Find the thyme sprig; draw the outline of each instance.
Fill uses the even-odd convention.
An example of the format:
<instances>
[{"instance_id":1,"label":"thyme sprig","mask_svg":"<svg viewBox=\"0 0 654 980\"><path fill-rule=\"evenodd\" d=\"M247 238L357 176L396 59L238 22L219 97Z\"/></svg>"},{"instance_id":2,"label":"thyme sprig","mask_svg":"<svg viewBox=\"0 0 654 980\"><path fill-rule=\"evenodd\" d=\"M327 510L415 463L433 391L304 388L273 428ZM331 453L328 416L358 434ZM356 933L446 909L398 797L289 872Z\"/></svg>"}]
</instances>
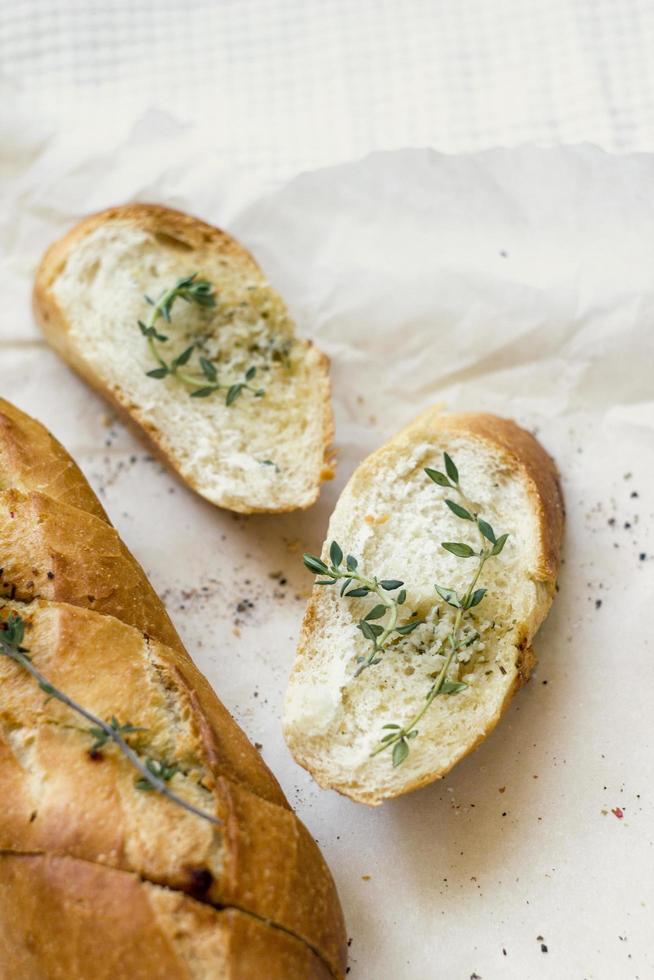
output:
<instances>
[{"instance_id":1,"label":"thyme sprig","mask_svg":"<svg viewBox=\"0 0 654 980\"><path fill-rule=\"evenodd\" d=\"M325 577L316 580L315 585L330 586L341 580L340 595L349 598L363 598L373 594L379 600L357 624L364 637L372 643L370 651L366 657L357 657L358 666L353 676L358 677L364 670L380 662L382 652L394 635L404 636L412 632L423 621L413 618L397 626L400 607L406 603L407 594L403 581L364 576L359 570L358 560L351 555L344 556L342 548L336 541L331 541L329 554L330 564L325 563L321 558L308 554L303 555L304 565L313 573Z\"/></svg>"},{"instance_id":2,"label":"thyme sprig","mask_svg":"<svg viewBox=\"0 0 654 980\"><path fill-rule=\"evenodd\" d=\"M157 324L160 318L170 325L172 309L177 299L206 308L216 307L216 300L211 283L198 277L197 272L180 279L156 301L146 295L145 299L153 307L147 322L138 321L139 328L146 339L151 353L160 366L146 372L146 376L159 380L172 376L193 389L190 397L205 398L220 390L226 391L225 404L230 407L245 390L250 391L257 398L264 397L265 391L250 384L256 374L256 367L252 366L246 370L241 381L220 382L215 364L207 357L200 355L198 360L200 375L182 370L188 363L197 345L193 343L171 359L167 360L158 345L169 341L169 336L158 331Z\"/></svg>"},{"instance_id":3,"label":"thyme sprig","mask_svg":"<svg viewBox=\"0 0 654 980\"><path fill-rule=\"evenodd\" d=\"M51 683L32 662L28 649L22 646L25 629L23 620L20 616L12 612L0 628L0 652L27 671L36 681L41 690L50 698L56 699L90 723L90 727L84 731L94 739L90 749L91 754L95 755L109 743L113 743L141 776L135 782L136 789L155 791L189 812L217 826L222 822L216 817L197 808L173 792L167 784L180 769L177 764L148 757L143 761L125 739L131 734L148 730L128 723L121 724L115 716L106 722L78 703Z\"/></svg>"},{"instance_id":4,"label":"thyme sprig","mask_svg":"<svg viewBox=\"0 0 654 980\"><path fill-rule=\"evenodd\" d=\"M443 655L445 659L419 710L407 724L391 723L381 726L386 733L372 752L371 757L387 749L392 749L392 762L394 767L401 765L409 754L411 740L419 734L417 726L437 696L442 695L452 695L466 689L468 685L461 681L448 679L448 673L453 660L461 651L478 639L478 634L466 635L464 631L464 621L469 610L481 603L488 590L476 587L487 561L501 553L509 535L505 533L498 537L489 523L480 517L461 488L458 469L449 455L444 453L445 473L427 467L424 472L437 485L454 490L460 500L445 499L445 503L453 514L462 520L475 523L480 539L479 552L465 542L442 542L441 547L455 556L463 559L476 558L477 564L464 592L435 584L438 595L457 612L451 630L436 652Z\"/></svg>"}]
</instances>

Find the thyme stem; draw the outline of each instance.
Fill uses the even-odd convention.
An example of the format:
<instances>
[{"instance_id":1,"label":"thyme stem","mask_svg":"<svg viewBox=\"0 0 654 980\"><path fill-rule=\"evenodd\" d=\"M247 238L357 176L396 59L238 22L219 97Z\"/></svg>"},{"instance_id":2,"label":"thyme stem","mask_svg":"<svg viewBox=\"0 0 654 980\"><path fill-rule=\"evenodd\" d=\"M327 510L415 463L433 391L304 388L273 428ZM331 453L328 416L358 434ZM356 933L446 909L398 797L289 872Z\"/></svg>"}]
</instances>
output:
<instances>
[{"instance_id":1,"label":"thyme stem","mask_svg":"<svg viewBox=\"0 0 654 980\"><path fill-rule=\"evenodd\" d=\"M339 573L338 578L352 577L376 596L389 612L389 618L381 633L372 637L371 641L373 645L371 653L360 664L353 675L357 677L366 669L373 665L375 661L375 654L382 651L397 625L398 613L399 606L397 600L390 597L379 584L378 579L369 579L355 573L350 572L346 575Z\"/></svg>"},{"instance_id":2,"label":"thyme stem","mask_svg":"<svg viewBox=\"0 0 654 980\"><path fill-rule=\"evenodd\" d=\"M222 824L218 818L197 808L170 790L163 780L159 779L142 760L115 728L72 699L69 695L55 687L31 661L27 654L28 650L20 646L23 633L23 623L20 617L12 614L7 621L7 628L0 631L0 652L27 671L37 682L39 686L48 696L56 699L104 733L107 739L113 742L151 788L189 812L216 825Z\"/></svg>"},{"instance_id":3,"label":"thyme stem","mask_svg":"<svg viewBox=\"0 0 654 980\"><path fill-rule=\"evenodd\" d=\"M358 561L351 555L347 555L343 568L343 552L337 542L333 541L330 548L330 566L316 556L304 554L304 564L313 573L325 577L316 580L316 585L333 585L339 580L344 580L340 595L352 598L362 598L372 594L380 600L357 624L366 639L371 641L372 647L368 656L358 658L359 665L353 676L358 677L362 672L380 661L380 655L393 634L405 635L413 631L422 621L412 618L401 626L397 626L399 608L407 600L403 581L393 579L381 580L364 576L358 569ZM388 614L388 619L384 625L375 621L383 619ZM398 592L394 597L389 592ZM349 588L355 582L355 588Z\"/></svg>"},{"instance_id":4,"label":"thyme stem","mask_svg":"<svg viewBox=\"0 0 654 980\"><path fill-rule=\"evenodd\" d=\"M441 691L454 655L461 649L461 641L460 632L463 621L465 607L471 596L480 576L485 563L490 555L490 551L485 551L481 554L479 563L475 573L467 588L461 607L457 611L452 629L445 642L440 646L438 653L442 650L445 643L449 643L449 650L444 663L434 683L427 694L424 704L408 724L402 727L394 736L379 744L371 753L371 757L392 746L397 742L407 737L408 733L412 731L425 714L436 697Z\"/></svg>"},{"instance_id":5,"label":"thyme stem","mask_svg":"<svg viewBox=\"0 0 654 980\"><path fill-rule=\"evenodd\" d=\"M474 523L480 538L481 547L478 553L468 544L463 542L443 542L441 546L451 554L464 559L478 557L478 565L464 593L460 594L455 590L436 585L437 592L444 601L456 610L453 626L445 640L436 651L439 656L447 646L447 652L444 662L421 707L407 724L388 724L383 726L388 731L369 755L373 757L387 749L392 748L393 767L400 765L409 754L409 741L418 735L417 725L422 719L437 696L441 694L454 694L466 688L468 684L458 681L448 681L447 675L455 655L475 640L464 641L462 630L465 613L483 600L486 590L475 588L488 559L501 553L509 534L502 535L498 538L489 523L481 518L460 486L458 469L449 455L444 453L445 473L428 468L424 471L437 485L455 490L461 502L445 499L446 506L460 519Z\"/></svg>"},{"instance_id":6,"label":"thyme stem","mask_svg":"<svg viewBox=\"0 0 654 980\"><path fill-rule=\"evenodd\" d=\"M173 303L179 292L179 283L167 290L153 305L151 314L146 323L149 332L146 335L148 346L152 355L159 363L164 368L169 369L167 362L163 359L158 350L156 343L156 333L155 326L159 317L163 315L164 310L170 311Z\"/></svg>"},{"instance_id":7,"label":"thyme stem","mask_svg":"<svg viewBox=\"0 0 654 980\"><path fill-rule=\"evenodd\" d=\"M263 397L265 393L263 389L254 387L249 383L256 375L256 367L250 367L245 373L242 381L219 383L215 364L206 357L200 357L201 376L192 374L180 369L188 362L197 344L193 343L170 361L166 361L157 344L166 342L168 337L158 332L156 325L161 317L170 324L172 308L177 298L206 307L214 307L216 303L211 285L208 281L197 278L197 272L179 280L156 300L148 300L153 307L146 323L139 321L141 332L146 337L149 350L159 367L147 372L147 376L160 380L171 375L194 390L190 393L192 397L206 397L220 390L227 391L226 403L229 407L245 390L251 391L256 398Z\"/></svg>"}]
</instances>

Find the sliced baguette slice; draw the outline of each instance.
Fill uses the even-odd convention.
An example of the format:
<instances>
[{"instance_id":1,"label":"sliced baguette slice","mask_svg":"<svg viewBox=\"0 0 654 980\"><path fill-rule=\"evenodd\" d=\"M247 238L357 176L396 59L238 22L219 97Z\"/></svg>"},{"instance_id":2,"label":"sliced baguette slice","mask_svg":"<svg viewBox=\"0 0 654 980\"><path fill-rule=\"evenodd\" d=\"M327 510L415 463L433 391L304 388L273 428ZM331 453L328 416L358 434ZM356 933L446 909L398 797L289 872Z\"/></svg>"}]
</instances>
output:
<instances>
[{"instance_id":1,"label":"sliced baguette slice","mask_svg":"<svg viewBox=\"0 0 654 980\"><path fill-rule=\"evenodd\" d=\"M530 643L553 601L563 524L563 505L555 465L536 440L511 421L483 414L441 415L430 409L360 465L345 488L331 518L323 556L326 561L331 540L356 557L363 575L404 580L408 596L402 617L415 610L426 622L407 636L396 636L378 663L354 677L358 658L369 654L370 645L355 624L373 607L370 598L341 599L339 586L316 586L308 606L286 697L284 731L292 753L323 787L333 788L355 800L374 805L427 784L443 776L493 730L518 687L527 680L535 660ZM454 516L443 501L454 493L434 484L424 473L425 466L442 470L444 450L455 460L468 499L497 532L511 534L501 554L486 563L479 585L489 590L481 603L467 613L481 637L468 650L470 661L458 664L448 677L465 681L466 689L436 698L420 722L407 758L394 768L390 750L371 756L389 723L407 724L423 704L439 663L434 652L450 630L455 612L435 593L435 584L465 591L473 565L444 551L441 542L461 541L480 548L475 525Z\"/></svg>"},{"instance_id":2,"label":"sliced baguette slice","mask_svg":"<svg viewBox=\"0 0 654 980\"><path fill-rule=\"evenodd\" d=\"M333 431L327 358L308 341L296 338L294 325L280 296L269 285L253 258L229 235L188 215L155 205L137 204L114 208L84 219L46 252L35 278L34 313L50 343L81 375L140 426L153 445L190 486L212 503L241 513L286 511L310 506L317 498L321 481L330 477L330 448ZM241 382L250 366L257 369L252 385L266 390L261 399L246 390L228 407L224 389L206 397L191 397L192 388L171 376L156 380L145 373L159 367L137 325L152 311L144 295L156 298L192 272L212 283L217 303L213 309L176 301L170 326L160 318L156 327L170 338L161 348L168 361L198 340L203 348L194 351L187 370L197 377L201 353L214 362L221 383Z\"/></svg>"}]
</instances>

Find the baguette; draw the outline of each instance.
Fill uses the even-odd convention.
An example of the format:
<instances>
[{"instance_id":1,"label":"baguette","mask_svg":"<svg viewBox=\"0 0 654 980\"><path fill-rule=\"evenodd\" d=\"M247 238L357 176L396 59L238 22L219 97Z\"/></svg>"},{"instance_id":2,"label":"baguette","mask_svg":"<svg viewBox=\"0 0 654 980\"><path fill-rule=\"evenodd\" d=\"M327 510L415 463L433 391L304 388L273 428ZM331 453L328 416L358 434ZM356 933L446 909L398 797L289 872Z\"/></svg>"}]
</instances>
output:
<instances>
[{"instance_id":1,"label":"baguette","mask_svg":"<svg viewBox=\"0 0 654 980\"><path fill-rule=\"evenodd\" d=\"M357 666L370 651L370 643L356 623L372 608L369 598L340 598L340 588L316 585L308 605L285 702L284 727L286 740L296 760L324 787L332 788L359 802L375 805L441 778L493 730L519 686L527 680L535 660L531 642L554 596L563 526L563 504L555 465L536 439L511 421L484 414L442 415L430 409L361 463L345 488L331 518L322 560L329 566L329 542L335 540L359 559L359 566L368 576L405 581L407 617L412 610L421 622L409 635L395 635L374 664L355 677ZM459 518L444 503L454 492L432 483L423 468L441 469L444 451L454 460L474 511L509 536L504 549L484 566L481 582L488 592L469 613L471 646L449 668L441 651L458 612L435 591L435 583L464 593L471 565L443 549L441 542L463 542L469 548L479 548L476 524ZM418 713L440 670L458 692L435 697L416 726L418 734L407 738L403 759L379 747L396 730L383 725L407 723Z\"/></svg>"},{"instance_id":2,"label":"baguette","mask_svg":"<svg viewBox=\"0 0 654 980\"><path fill-rule=\"evenodd\" d=\"M47 339L65 360L123 413L138 424L149 441L190 486L212 503L241 513L286 511L310 506L317 498L321 481L331 477L330 448L333 431L327 358L308 341L299 339L282 299L268 284L253 258L229 235L188 215L160 206L132 203L85 218L46 252L35 278L34 311ZM145 296L158 298L181 278L195 274L208 281L214 290L215 308L198 309L182 302L176 303L169 326L162 317L155 326L169 339L158 347L169 363L190 344L199 345L183 372L201 380L192 386L171 375L157 379L145 373L160 367L138 326L152 311ZM211 385L203 370L227 386L244 380L248 369L257 369L252 384L266 393L260 398L245 388L231 405L220 389L205 397L190 397Z\"/></svg>"},{"instance_id":3,"label":"baguette","mask_svg":"<svg viewBox=\"0 0 654 980\"><path fill-rule=\"evenodd\" d=\"M345 963L344 924L333 880L312 838L292 812L276 780L193 665L144 574L112 529L83 477L62 448L35 422L0 400L0 624L18 614L25 627L24 647L48 681L102 718L117 717L147 730L133 742L142 756L173 760L180 767L168 784L177 796L221 821L215 826L158 794L138 791L130 763L112 747L92 753L89 732L60 700L45 700L30 674L6 656L0 656L0 795L5 803L0 820L0 975L81 980L112 975L106 963L132 962L129 944L137 942L141 966L117 971L129 977L242 978L261 975L283 978L343 977ZM266 963L266 972L256 973L256 963Z\"/></svg>"}]
</instances>

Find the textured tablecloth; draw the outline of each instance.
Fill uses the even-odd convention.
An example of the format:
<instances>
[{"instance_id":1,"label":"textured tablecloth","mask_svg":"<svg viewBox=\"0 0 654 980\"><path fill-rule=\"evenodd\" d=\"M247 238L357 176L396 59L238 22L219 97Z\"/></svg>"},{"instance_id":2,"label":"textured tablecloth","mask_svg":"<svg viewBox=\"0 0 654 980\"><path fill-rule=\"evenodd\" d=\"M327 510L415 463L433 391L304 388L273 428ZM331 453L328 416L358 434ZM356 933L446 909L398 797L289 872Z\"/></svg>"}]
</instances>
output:
<instances>
[{"instance_id":1,"label":"textured tablecloth","mask_svg":"<svg viewBox=\"0 0 654 980\"><path fill-rule=\"evenodd\" d=\"M154 105L181 121L200 123L221 161L281 174L351 159L374 149L428 146L453 153L527 142L593 142L613 150L654 149L654 4L649 0L253 0L6 0L0 6L0 75L15 97L21 92L35 109L47 111L64 130L84 129L91 144Z\"/></svg>"}]
</instances>

